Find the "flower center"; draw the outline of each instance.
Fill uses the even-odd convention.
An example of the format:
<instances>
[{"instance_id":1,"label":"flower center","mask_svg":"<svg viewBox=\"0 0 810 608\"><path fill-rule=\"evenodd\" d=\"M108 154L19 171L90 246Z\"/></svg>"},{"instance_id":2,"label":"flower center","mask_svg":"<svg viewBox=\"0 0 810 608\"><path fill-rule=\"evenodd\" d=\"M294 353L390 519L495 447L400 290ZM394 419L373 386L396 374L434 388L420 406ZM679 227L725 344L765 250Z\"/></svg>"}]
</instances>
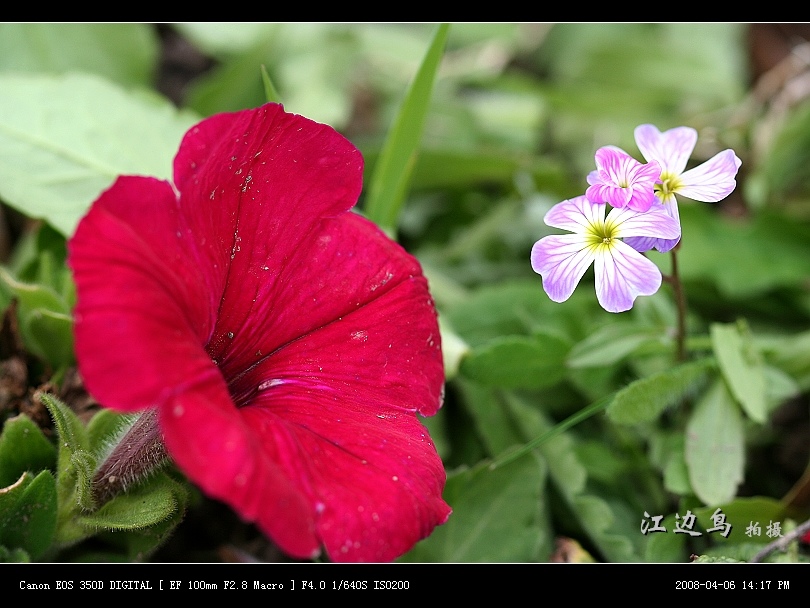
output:
<instances>
[{"instance_id":1,"label":"flower center","mask_svg":"<svg viewBox=\"0 0 810 608\"><path fill-rule=\"evenodd\" d=\"M656 183L654 188L655 192L659 199L666 201L667 199L681 188L682 184L678 175L675 175L668 172L663 172L660 177L660 183Z\"/></svg>"},{"instance_id":2,"label":"flower center","mask_svg":"<svg viewBox=\"0 0 810 608\"><path fill-rule=\"evenodd\" d=\"M589 240L592 246L611 248L613 240L617 238L616 229L612 222L601 221L601 222L591 224L589 227Z\"/></svg>"}]
</instances>

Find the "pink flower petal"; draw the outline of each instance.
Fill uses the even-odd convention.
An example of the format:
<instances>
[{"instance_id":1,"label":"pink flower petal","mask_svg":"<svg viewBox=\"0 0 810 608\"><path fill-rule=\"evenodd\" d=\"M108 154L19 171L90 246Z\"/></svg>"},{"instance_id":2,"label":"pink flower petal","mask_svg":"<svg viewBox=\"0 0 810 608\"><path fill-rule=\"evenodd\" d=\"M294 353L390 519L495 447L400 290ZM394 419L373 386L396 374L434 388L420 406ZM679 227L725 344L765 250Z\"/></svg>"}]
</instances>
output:
<instances>
[{"instance_id":1,"label":"pink flower petal","mask_svg":"<svg viewBox=\"0 0 810 608\"><path fill-rule=\"evenodd\" d=\"M556 204L547 212L544 218L544 223L549 226L579 233L589 230L591 225L603 223L605 217L606 207L602 204L594 204L588 200L586 196L579 196Z\"/></svg>"},{"instance_id":2,"label":"pink flower petal","mask_svg":"<svg viewBox=\"0 0 810 608\"><path fill-rule=\"evenodd\" d=\"M589 174L587 180L590 186L586 191L586 197L593 203L607 203L616 208L628 207L641 212L647 211L655 200L654 187L661 173L659 164L655 161L651 161L647 164L641 164L618 148L609 146L598 149L595 156L597 171Z\"/></svg>"},{"instance_id":3,"label":"pink flower petal","mask_svg":"<svg viewBox=\"0 0 810 608\"><path fill-rule=\"evenodd\" d=\"M175 160L176 193L170 184L149 178L120 178L92 207L68 245L77 286L76 353L88 389L105 405L127 412L157 406L167 449L182 470L207 493L230 504L245 519L255 522L285 551L294 557L311 558L323 544L333 561L390 561L446 520L450 510L441 498L445 477L442 463L415 413L434 414L441 403L444 377L436 312L418 262L372 224L349 211L361 189L362 159L354 147L332 130L270 104L259 109L212 117L189 131Z\"/></svg>"},{"instance_id":4,"label":"pink flower petal","mask_svg":"<svg viewBox=\"0 0 810 608\"><path fill-rule=\"evenodd\" d=\"M636 128L634 133L636 143L645 159L649 161L655 160L661 165L662 173L667 173L671 175L680 175L685 168L697 142L697 131L688 127L678 127L661 133L654 125L646 124Z\"/></svg>"},{"instance_id":5,"label":"pink flower petal","mask_svg":"<svg viewBox=\"0 0 810 608\"><path fill-rule=\"evenodd\" d=\"M552 235L543 238L534 245L531 252L531 261L534 271L543 277L542 285L551 300L557 302L566 301L572 294L584 274L594 260L595 250L594 246L589 246L587 240L582 236L575 233L565 235Z\"/></svg>"},{"instance_id":6,"label":"pink flower petal","mask_svg":"<svg viewBox=\"0 0 810 608\"><path fill-rule=\"evenodd\" d=\"M612 229L614 236L620 238L632 236L647 236L661 238L677 238L680 234L680 223L671 216L663 205L655 205L646 212L640 213L630 208L614 209L609 213L605 221L608 229Z\"/></svg>"},{"instance_id":7,"label":"pink flower petal","mask_svg":"<svg viewBox=\"0 0 810 608\"><path fill-rule=\"evenodd\" d=\"M622 241L614 241L609 248L601 249L594 262L595 279L597 298L601 306L609 312L622 312L631 309L637 296L654 294L660 288L662 277L659 269L654 263Z\"/></svg>"},{"instance_id":8,"label":"pink flower petal","mask_svg":"<svg viewBox=\"0 0 810 608\"><path fill-rule=\"evenodd\" d=\"M677 189L677 193L693 200L704 202L717 202L728 196L736 186L735 178L742 161L734 154L733 150L729 149L717 154L697 167L686 172L681 175L681 187Z\"/></svg>"}]
</instances>

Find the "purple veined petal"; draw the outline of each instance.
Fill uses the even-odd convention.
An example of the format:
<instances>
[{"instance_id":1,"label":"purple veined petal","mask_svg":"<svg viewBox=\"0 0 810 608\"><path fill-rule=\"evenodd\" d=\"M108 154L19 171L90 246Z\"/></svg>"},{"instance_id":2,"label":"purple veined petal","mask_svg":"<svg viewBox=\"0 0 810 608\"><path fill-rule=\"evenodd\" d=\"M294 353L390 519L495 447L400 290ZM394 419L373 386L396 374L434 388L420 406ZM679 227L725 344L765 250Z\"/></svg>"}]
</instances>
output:
<instances>
[{"instance_id":1,"label":"purple veined petal","mask_svg":"<svg viewBox=\"0 0 810 608\"><path fill-rule=\"evenodd\" d=\"M640 295L652 295L659 289L662 281L661 272L654 263L625 243L617 240L612 242L610 247L600 248L595 258L594 264L597 299L602 307L609 312L622 312L632 308L635 298Z\"/></svg>"},{"instance_id":2,"label":"purple veined petal","mask_svg":"<svg viewBox=\"0 0 810 608\"><path fill-rule=\"evenodd\" d=\"M584 233L590 226L603 224L606 208L604 204L596 204L590 201L583 195L555 204L547 213L544 218L544 222L549 226L577 233Z\"/></svg>"},{"instance_id":3,"label":"purple veined petal","mask_svg":"<svg viewBox=\"0 0 810 608\"><path fill-rule=\"evenodd\" d=\"M666 206L662 205L651 206L648 211L641 213L630 208L612 209L605 221L606 230L614 236L619 238L634 237L674 238L680 237L680 225L678 220L672 217Z\"/></svg>"},{"instance_id":4,"label":"purple veined petal","mask_svg":"<svg viewBox=\"0 0 810 608\"><path fill-rule=\"evenodd\" d=\"M586 197L594 203L606 202L616 208L629 207L638 211L647 211L654 201L654 187L661 174L660 166L657 161L641 164L619 148L609 146L598 149L595 155L597 174L591 173L588 177L588 181L591 185L586 191Z\"/></svg>"},{"instance_id":5,"label":"purple veined petal","mask_svg":"<svg viewBox=\"0 0 810 608\"><path fill-rule=\"evenodd\" d=\"M667 173L671 175L680 175L684 170L697 142L697 131L689 127L678 127L661 133L654 125L646 124L636 128L634 132L636 144L644 157L647 161L655 160L659 162L663 173Z\"/></svg>"},{"instance_id":6,"label":"purple veined petal","mask_svg":"<svg viewBox=\"0 0 810 608\"><path fill-rule=\"evenodd\" d=\"M585 237L576 234L552 235L543 238L534 245L531 252L532 269L543 277L543 288L551 300L557 302L564 302L570 297L584 274L593 261L595 254L595 247L589 245Z\"/></svg>"},{"instance_id":7,"label":"purple veined petal","mask_svg":"<svg viewBox=\"0 0 810 608\"><path fill-rule=\"evenodd\" d=\"M674 219L678 226L679 234L681 232L678 205L675 195L670 193L664 206L665 211ZM656 239L655 248L657 250L661 253L665 253L671 250L680 242L681 236L671 239L661 238Z\"/></svg>"},{"instance_id":8,"label":"purple veined petal","mask_svg":"<svg viewBox=\"0 0 810 608\"><path fill-rule=\"evenodd\" d=\"M681 186L677 189L677 193L694 200L704 202L717 202L728 196L736 186L735 177L742 162L730 148L717 154L707 161L691 170L687 171L681 175Z\"/></svg>"},{"instance_id":9,"label":"purple veined petal","mask_svg":"<svg viewBox=\"0 0 810 608\"><path fill-rule=\"evenodd\" d=\"M659 240L659 239L652 237L627 237L623 241L635 250L639 252L645 252L655 248Z\"/></svg>"}]
</instances>

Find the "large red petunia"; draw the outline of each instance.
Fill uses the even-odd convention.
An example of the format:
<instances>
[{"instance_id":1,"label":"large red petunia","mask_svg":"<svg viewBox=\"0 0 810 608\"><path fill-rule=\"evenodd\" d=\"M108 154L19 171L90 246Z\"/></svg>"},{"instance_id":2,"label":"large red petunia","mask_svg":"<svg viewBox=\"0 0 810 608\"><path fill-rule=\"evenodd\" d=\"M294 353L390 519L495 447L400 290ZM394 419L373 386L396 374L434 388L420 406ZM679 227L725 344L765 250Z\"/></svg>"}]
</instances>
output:
<instances>
[{"instance_id":1,"label":"large red petunia","mask_svg":"<svg viewBox=\"0 0 810 608\"><path fill-rule=\"evenodd\" d=\"M323 546L332 561L391 561L446 520L451 510L441 497L446 477L442 463L417 413L432 416L441 405L444 378L436 311L418 262L371 223L350 210L361 192L363 159L358 151L335 130L269 104L261 108L210 117L187 132L174 162L174 184L147 177L120 177L92 206L69 243L69 263L74 273L78 297L75 313L76 356L88 390L105 406L124 412L156 408L167 451L187 476L209 495L230 504L245 520L253 521L291 557L313 558Z\"/></svg>"}]
</instances>

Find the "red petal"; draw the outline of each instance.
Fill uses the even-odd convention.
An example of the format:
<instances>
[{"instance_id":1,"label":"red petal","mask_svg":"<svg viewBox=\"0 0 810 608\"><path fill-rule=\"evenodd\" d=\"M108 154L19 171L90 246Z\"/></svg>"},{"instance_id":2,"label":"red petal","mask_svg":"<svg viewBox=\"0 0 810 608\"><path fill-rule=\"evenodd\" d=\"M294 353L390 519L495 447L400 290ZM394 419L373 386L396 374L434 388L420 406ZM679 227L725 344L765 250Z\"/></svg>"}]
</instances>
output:
<instances>
[{"instance_id":1,"label":"red petal","mask_svg":"<svg viewBox=\"0 0 810 608\"><path fill-rule=\"evenodd\" d=\"M156 405L186 385L204 382L222 382L221 375L202 346L213 329L218 301L217 283L222 284L224 279L192 271L196 266L195 251L185 245L175 197L170 184L150 178L121 177L101 196L81 222L69 244L70 262L77 288L78 302L74 311L76 356L88 390L106 406L123 411L133 411Z\"/></svg>"}]
</instances>

